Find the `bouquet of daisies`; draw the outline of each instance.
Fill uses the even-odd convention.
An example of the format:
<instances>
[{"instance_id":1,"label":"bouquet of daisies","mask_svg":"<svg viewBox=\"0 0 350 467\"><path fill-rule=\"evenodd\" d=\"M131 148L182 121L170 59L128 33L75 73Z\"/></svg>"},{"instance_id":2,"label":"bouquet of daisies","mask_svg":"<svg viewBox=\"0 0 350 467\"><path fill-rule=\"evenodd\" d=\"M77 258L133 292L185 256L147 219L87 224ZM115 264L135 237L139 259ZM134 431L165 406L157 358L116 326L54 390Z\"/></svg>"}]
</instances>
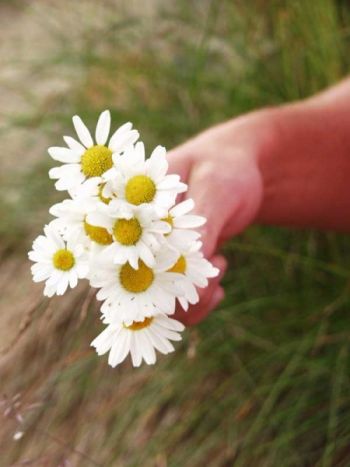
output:
<instances>
[{"instance_id":1,"label":"bouquet of daisies","mask_svg":"<svg viewBox=\"0 0 350 467\"><path fill-rule=\"evenodd\" d=\"M190 198L176 204L177 195L186 191L187 187L176 174L169 174L165 148L158 146L146 160L143 142L137 142L140 134L128 123L124 124L109 137L111 122L110 112L106 110L98 118L94 140L85 124L77 115L72 118L79 141L69 136L63 136L67 147L51 147L48 152L53 159L63 164L48 171L50 178L57 180L55 186L58 191L68 191L68 198L50 208L50 213L54 218L44 229L44 234L35 239L28 258L33 261L32 272L34 282L45 281L44 296L63 295L69 287L74 288L80 279L87 279L92 287L98 288L97 299L101 301L101 318L106 327L92 343L99 355L109 352L108 362L113 367L122 362L130 352L133 366L139 366L143 360L150 365L156 362L156 350L164 354L172 352L174 348L171 342L180 340L184 326L178 321L169 317L174 314L177 301L185 311L199 300L197 287L206 287L209 279L219 273L202 255L200 235L195 229L204 224L205 218L190 213L195 204Z\"/></svg>"}]
</instances>

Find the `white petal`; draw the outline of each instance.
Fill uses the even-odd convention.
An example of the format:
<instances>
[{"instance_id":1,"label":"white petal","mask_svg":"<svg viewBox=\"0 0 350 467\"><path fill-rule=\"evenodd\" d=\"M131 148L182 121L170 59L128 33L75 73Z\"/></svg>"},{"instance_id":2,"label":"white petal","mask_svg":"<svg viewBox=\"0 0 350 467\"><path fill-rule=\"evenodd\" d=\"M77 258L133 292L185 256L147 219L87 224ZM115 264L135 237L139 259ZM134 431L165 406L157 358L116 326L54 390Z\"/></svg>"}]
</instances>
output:
<instances>
[{"instance_id":1,"label":"white petal","mask_svg":"<svg viewBox=\"0 0 350 467\"><path fill-rule=\"evenodd\" d=\"M130 264L133 269L138 270L139 266L138 261L139 257L135 248L130 248L130 251L128 251L128 260Z\"/></svg>"},{"instance_id":2,"label":"white petal","mask_svg":"<svg viewBox=\"0 0 350 467\"><path fill-rule=\"evenodd\" d=\"M137 339L136 332L131 331L130 348L130 350L132 361L133 366L136 367L140 366L142 359L142 355L140 351Z\"/></svg>"},{"instance_id":3,"label":"white petal","mask_svg":"<svg viewBox=\"0 0 350 467\"><path fill-rule=\"evenodd\" d=\"M152 268L155 262L154 256L153 255L149 248L141 241L139 241L138 245L140 257L148 267Z\"/></svg>"},{"instance_id":4,"label":"white petal","mask_svg":"<svg viewBox=\"0 0 350 467\"><path fill-rule=\"evenodd\" d=\"M80 158L80 156L70 149L62 147L50 147L48 150L49 155L55 160L56 160L63 163L75 163L79 162Z\"/></svg>"},{"instance_id":5,"label":"white petal","mask_svg":"<svg viewBox=\"0 0 350 467\"><path fill-rule=\"evenodd\" d=\"M55 286L50 286L46 284L44 289L43 294L44 296L51 297L56 293L56 289Z\"/></svg>"},{"instance_id":6,"label":"white petal","mask_svg":"<svg viewBox=\"0 0 350 467\"><path fill-rule=\"evenodd\" d=\"M184 294L189 303L194 304L198 303L199 299L199 296L197 291L194 285L189 281L183 282L184 286Z\"/></svg>"},{"instance_id":7,"label":"white petal","mask_svg":"<svg viewBox=\"0 0 350 467\"><path fill-rule=\"evenodd\" d=\"M96 128L96 141L98 145L105 145L106 142L110 131L111 120L111 116L109 110L104 110L106 111L102 112L98 120Z\"/></svg>"},{"instance_id":8,"label":"white petal","mask_svg":"<svg viewBox=\"0 0 350 467\"><path fill-rule=\"evenodd\" d=\"M76 287L78 282L78 278L76 272L74 271L73 270L69 276L69 284L71 288L75 288Z\"/></svg>"},{"instance_id":9,"label":"white petal","mask_svg":"<svg viewBox=\"0 0 350 467\"><path fill-rule=\"evenodd\" d=\"M172 267L175 264L179 257L179 253L171 249L167 248L162 248L157 254L156 265L154 269L158 272L162 272L166 271Z\"/></svg>"},{"instance_id":10,"label":"white petal","mask_svg":"<svg viewBox=\"0 0 350 467\"><path fill-rule=\"evenodd\" d=\"M75 115L73 118L73 123L77 134L79 138L83 145L87 148L88 148L94 145L93 140L90 133L88 129L79 116Z\"/></svg>"},{"instance_id":11,"label":"white petal","mask_svg":"<svg viewBox=\"0 0 350 467\"><path fill-rule=\"evenodd\" d=\"M177 332L166 328L161 326L158 321L152 324L152 326L155 332L156 332L161 336L170 340L176 341L180 341L182 339L180 334Z\"/></svg>"},{"instance_id":12,"label":"white petal","mask_svg":"<svg viewBox=\"0 0 350 467\"><path fill-rule=\"evenodd\" d=\"M184 311L188 311L189 305L188 301L183 297L178 297L179 302Z\"/></svg>"},{"instance_id":13,"label":"white petal","mask_svg":"<svg viewBox=\"0 0 350 467\"><path fill-rule=\"evenodd\" d=\"M29 252L28 253L28 258L32 261L43 263L44 262L49 263L49 259L47 257L43 252L39 251L31 251Z\"/></svg>"},{"instance_id":14,"label":"white petal","mask_svg":"<svg viewBox=\"0 0 350 467\"><path fill-rule=\"evenodd\" d=\"M185 228L183 229L189 228L187 229L195 228L199 227L205 224L206 220L204 217L195 215L184 215L174 219L174 226L177 228Z\"/></svg>"},{"instance_id":15,"label":"white petal","mask_svg":"<svg viewBox=\"0 0 350 467\"><path fill-rule=\"evenodd\" d=\"M115 133L119 134L127 131L131 130L133 125L132 124L131 122L128 122L124 124L117 129Z\"/></svg>"},{"instance_id":16,"label":"white petal","mask_svg":"<svg viewBox=\"0 0 350 467\"><path fill-rule=\"evenodd\" d=\"M44 227L44 231L48 239L52 241L57 247L57 249L65 248L65 244L63 240L61 235L56 228L55 228L51 223Z\"/></svg>"},{"instance_id":17,"label":"white petal","mask_svg":"<svg viewBox=\"0 0 350 467\"><path fill-rule=\"evenodd\" d=\"M156 222L152 223L150 230L153 232L163 234L167 234L171 232L171 227L169 223L168 222L160 221L154 221Z\"/></svg>"},{"instance_id":18,"label":"white petal","mask_svg":"<svg viewBox=\"0 0 350 467\"><path fill-rule=\"evenodd\" d=\"M131 132L118 134L117 132L112 136L110 141L109 144L109 148L114 152L119 153L123 151L127 147L135 143L139 137L139 134L137 130L132 130L130 131Z\"/></svg>"},{"instance_id":19,"label":"white petal","mask_svg":"<svg viewBox=\"0 0 350 467\"><path fill-rule=\"evenodd\" d=\"M153 152L150 158L146 162L146 171L149 176L156 182L154 183L159 183L163 178L165 176L168 169L168 164L165 157L166 152L164 147L158 146Z\"/></svg>"},{"instance_id":20,"label":"white petal","mask_svg":"<svg viewBox=\"0 0 350 467\"><path fill-rule=\"evenodd\" d=\"M37 265L33 265L31 269L33 274L33 281L36 282L40 282L45 280L50 277L51 272L52 268L48 267L49 268L42 268L39 270L34 269L34 266L43 266L40 264L35 264Z\"/></svg>"},{"instance_id":21,"label":"white petal","mask_svg":"<svg viewBox=\"0 0 350 467\"><path fill-rule=\"evenodd\" d=\"M157 186L158 191L159 190L176 190L181 187L180 177L177 175L168 175L164 177L164 178Z\"/></svg>"},{"instance_id":22,"label":"white petal","mask_svg":"<svg viewBox=\"0 0 350 467\"><path fill-rule=\"evenodd\" d=\"M95 347L98 354L98 355L102 355L110 350L114 340L118 333L115 327L116 326L109 326L103 331L91 342L91 346Z\"/></svg>"},{"instance_id":23,"label":"white petal","mask_svg":"<svg viewBox=\"0 0 350 467\"><path fill-rule=\"evenodd\" d=\"M48 286L56 286L57 288L57 284L64 278L64 273L63 271L54 269L51 274L49 279L46 282Z\"/></svg>"},{"instance_id":24,"label":"white petal","mask_svg":"<svg viewBox=\"0 0 350 467\"><path fill-rule=\"evenodd\" d=\"M137 263L137 264L136 268L133 265L134 269L139 269L138 268L138 263L139 255L136 247L134 245L132 248L128 248L128 256L130 259L130 264L135 263L133 264Z\"/></svg>"},{"instance_id":25,"label":"white petal","mask_svg":"<svg viewBox=\"0 0 350 467\"><path fill-rule=\"evenodd\" d=\"M78 278L83 279L88 277L89 271L89 264L87 263L83 263L85 264L78 264L77 267L77 274Z\"/></svg>"},{"instance_id":26,"label":"white petal","mask_svg":"<svg viewBox=\"0 0 350 467\"><path fill-rule=\"evenodd\" d=\"M64 179L66 178L61 178L55 182L55 187L58 191L62 191L69 190L75 187L77 184L74 178L70 178Z\"/></svg>"},{"instance_id":27,"label":"white petal","mask_svg":"<svg viewBox=\"0 0 350 467\"><path fill-rule=\"evenodd\" d=\"M112 227L113 221L109 216L103 213L96 211L95 211L88 214L86 219L88 223L94 226L103 227L107 229L109 229Z\"/></svg>"},{"instance_id":28,"label":"white petal","mask_svg":"<svg viewBox=\"0 0 350 467\"><path fill-rule=\"evenodd\" d=\"M145 361L148 365L153 365L156 361L156 356L154 348L152 344L151 340L147 334L142 331L141 330L138 334L139 343L142 350L143 357Z\"/></svg>"},{"instance_id":29,"label":"white petal","mask_svg":"<svg viewBox=\"0 0 350 467\"><path fill-rule=\"evenodd\" d=\"M174 351L174 348L172 344L167 339L163 338L153 330L151 325L151 327L147 329L145 329L145 331L149 336L154 347L159 351L164 354L170 353L170 352Z\"/></svg>"},{"instance_id":30,"label":"white petal","mask_svg":"<svg viewBox=\"0 0 350 467\"><path fill-rule=\"evenodd\" d=\"M124 332L121 332L115 340L113 344L109 355L108 362L112 367L115 367L125 359L129 351L129 346L127 345L128 333Z\"/></svg>"},{"instance_id":31,"label":"white petal","mask_svg":"<svg viewBox=\"0 0 350 467\"><path fill-rule=\"evenodd\" d=\"M77 155L81 156L85 151L86 150L84 146L73 138L69 136L64 136L63 138L66 143L70 149L76 153Z\"/></svg>"},{"instance_id":32,"label":"white petal","mask_svg":"<svg viewBox=\"0 0 350 467\"><path fill-rule=\"evenodd\" d=\"M57 287L57 295L63 295L66 291L68 287L69 282L68 279L68 275L66 274L61 280L58 284Z\"/></svg>"},{"instance_id":33,"label":"white petal","mask_svg":"<svg viewBox=\"0 0 350 467\"><path fill-rule=\"evenodd\" d=\"M194 203L193 199L186 199L186 200L180 203L175 206L170 210L170 214L174 217L177 217L186 214L191 211L194 207Z\"/></svg>"},{"instance_id":34,"label":"white petal","mask_svg":"<svg viewBox=\"0 0 350 467\"><path fill-rule=\"evenodd\" d=\"M169 314L173 314L175 310L175 298L166 293L165 291L155 286L152 289L153 297L153 301L155 305L161 312Z\"/></svg>"},{"instance_id":35,"label":"white petal","mask_svg":"<svg viewBox=\"0 0 350 467\"><path fill-rule=\"evenodd\" d=\"M199 238L200 238L200 233L192 230L183 230L185 229L180 230L174 229L170 234L168 238L168 240L172 246L173 246L178 250L182 251L181 250L185 249L193 242Z\"/></svg>"},{"instance_id":36,"label":"white petal","mask_svg":"<svg viewBox=\"0 0 350 467\"><path fill-rule=\"evenodd\" d=\"M169 329L174 331L181 332L185 329L185 326L180 322L174 319L170 318L169 317L160 315L157 320L158 323L163 326Z\"/></svg>"},{"instance_id":37,"label":"white petal","mask_svg":"<svg viewBox=\"0 0 350 467\"><path fill-rule=\"evenodd\" d=\"M115 243L113 243L110 248L106 249L106 253L110 251L111 253L111 257L113 258L113 262L116 264L123 265L128 259L128 253L126 248L120 248L118 247L120 246ZM136 261L136 267L134 266L135 264L131 260L130 262L131 266L136 270L138 266L138 262Z\"/></svg>"}]
</instances>

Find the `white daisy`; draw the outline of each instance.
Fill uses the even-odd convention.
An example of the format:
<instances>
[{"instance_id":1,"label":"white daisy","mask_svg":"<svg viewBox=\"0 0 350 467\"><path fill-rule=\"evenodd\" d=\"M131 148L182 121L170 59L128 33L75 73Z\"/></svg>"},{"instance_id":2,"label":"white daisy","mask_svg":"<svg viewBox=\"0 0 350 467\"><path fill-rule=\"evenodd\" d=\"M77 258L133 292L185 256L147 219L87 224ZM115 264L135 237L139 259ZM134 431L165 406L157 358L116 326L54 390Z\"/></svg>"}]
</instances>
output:
<instances>
[{"instance_id":1,"label":"white daisy","mask_svg":"<svg viewBox=\"0 0 350 467\"><path fill-rule=\"evenodd\" d=\"M134 146L130 146L121 156L115 155L113 157L115 168L109 171L105 174L104 178L107 183L104 192L111 197L115 196L120 204L126 203L130 205L137 206L146 204L152 207L161 216L166 216L169 208L174 205L177 194L187 191L187 184L180 182L180 176L172 174L167 176L168 165L165 148L161 146L157 146L152 153L149 159L145 160L145 151L143 143L139 142Z\"/></svg>"},{"instance_id":2,"label":"white daisy","mask_svg":"<svg viewBox=\"0 0 350 467\"><path fill-rule=\"evenodd\" d=\"M137 269L139 258L149 267L154 266L154 251L159 249L162 236L170 231L170 227L168 223L154 218L154 211L149 206L134 206L132 210L128 212L121 210L119 204L112 200L108 206L100 203L99 209L87 215L87 222L91 225L106 229L112 237L113 241L105 250L103 254L111 256L115 264L122 264L129 262L132 267Z\"/></svg>"},{"instance_id":3,"label":"white daisy","mask_svg":"<svg viewBox=\"0 0 350 467\"><path fill-rule=\"evenodd\" d=\"M156 361L156 354L155 349L164 354L167 354L174 351L174 347L170 341L180 341L181 337L180 332L184 330L184 326L180 322L163 315L159 314L137 322L133 322L127 325L122 322L112 322L107 327L91 344L96 350L99 356L109 352L108 363L114 367L123 362L129 353L131 354L132 363L134 367L139 367L143 359L148 364L154 364Z\"/></svg>"},{"instance_id":4,"label":"white daisy","mask_svg":"<svg viewBox=\"0 0 350 467\"><path fill-rule=\"evenodd\" d=\"M100 310L108 320L124 321L127 325L134 321L142 321L145 317L149 317L159 313L171 314L175 312L176 297L183 296L184 292L181 274L166 271L175 261L174 251L168 249L156 262L152 268L148 267L143 261L139 260L137 269L133 268L128 262L123 265L116 265L111 261L107 261L102 256L93 258L90 270L90 284L94 287L100 288L96 296L98 300L104 301ZM177 284L180 279L181 285Z\"/></svg>"},{"instance_id":5,"label":"white daisy","mask_svg":"<svg viewBox=\"0 0 350 467\"><path fill-rule=\"evenodd\" d=\"M70 237L66 242L58 231L54 226L49 224L45 226L44 231L45 235L40 235L33 243L33 250L28 253L28 258L36 263L31 268L34 282L46 281L44 295L50 297L55 294L59 295L63 295L69 286L73 288L77 285L78 279L85 278L88 273L88 258L83 246Z\"/></svg>"},{"instance_id":6,"label":"white daisy","mask_svg":"<svg viewBox=\"0 0 350 467\"><path fill-rule=\"evenodd\" d=\"M63 166L52 168L49 172L50 178L57 179L55 186L57 190L70 190L75 189L86 180L92 177L100 177L113 166L113 155L118 155L129 146L134 144L139 137L139 133L133 129L131 123L127 123L120 127L112 136L107 144L110 131L111 119L110 112L107 110L102 112L98 120L95 133L95 143L88 129L79 116L73 116L73 123L80 142L69 136L64 136L64 140L68 147L51 147L48 151L51 157L56 160L63 163Z\"/></svg>"},{"instance_id":7,"label":"white daisy","mask_svg":"<svg viewBox=\"0 0 350 467\"><path fill-rule=\"evenodd\" d=\"M103 227L92 225L88 222L87 217L89 213L96 210L98 203L92 199L84 198L79 198L75 199L67 199L52 206L48 212L57 218L51 222L63 235L64 237L74 235L78 241L88 247L91 243L97 247L103 248L112 243L113 239L109 232Z\"/></svg>"},{"instance_id":8,"label":"white daisy","mask_svg":"<svg viewBox=\"0 0 350 467\"><path fill-rule=\"evenodd\" d=\"M206 221L205 217L191 214L188 213L194 208L194 202L192 199L188 199L171 208L168 213L167 217L163 218L164 221L168 222L171 227L171 232L165 235L166 242L169 246L181 251L182 249L186 249L192 243L200 238L200 233L194 230L191 230L202 226Z\"/></svg>"},{"instance_id":9,"label":"white daisy","mask_svg":"<svg viewBox=\"0 0 350 467\"><path fill-rule=\"evenodd\" d=\"M219 269L214 267L208 260L204 258L203 254L200 250L202 243L200 242L194 242L181 252L176 261L171 268L168 269L168 272L177 273L181 275L183 279L182 285L183 287L183 296L179 296L177 297L183 309L187 312L189 304L195 304L200 300L197 292L196 287L203 288L208 287L208 278L216 277L219 273ZM161 249L158 254L163 254Z\"/></svg>"}]
</instances>

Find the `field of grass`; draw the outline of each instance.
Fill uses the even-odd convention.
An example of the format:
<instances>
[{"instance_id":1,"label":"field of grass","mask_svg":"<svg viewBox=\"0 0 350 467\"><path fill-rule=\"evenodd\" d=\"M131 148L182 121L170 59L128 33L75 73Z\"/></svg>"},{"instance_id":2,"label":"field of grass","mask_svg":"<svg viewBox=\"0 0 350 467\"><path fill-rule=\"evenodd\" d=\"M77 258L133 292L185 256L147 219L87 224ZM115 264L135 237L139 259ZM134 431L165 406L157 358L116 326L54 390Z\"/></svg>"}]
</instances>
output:
<instances>
[{"instance_id":1,"label":"field of grass","mask_svg":"<svg viewBox=\"0 0 350 467\"><path fill-rule=\"evenodd\" d=\"M9 29L16 54L6 58L6 67L15 74L0 72L1 100L10 95L13 106L5 102L0 113L1 163L0 222L0 306L0 353L0 467L27 465L39 466L248 467L350 466L349 338L350 334L350 238L336 234L262 227L252 228L226 245L224 250L231 264L225 278L226 300L205 322L187 331L175 354L160 359L156 366L133 369L129 362L114 370L88 346L93 338L102 328L95 299L83 284L60 300L41 298L41 287L30 283L26 252L48 216L47 208L62 195L55 193L46 171L53 165L46 153L47 146L59 144L61 135L71 132L70 116L77 113L92 126L100 110L111 108L114 122L132 121L141 133L148 150L158 143L170 148L207 126L262 106L274 105L308 96L345 76L350 66L350 8L346 0L271 0L112 1L10 2L0 1L0 16L20 25L16 33ZM25 431L19 442L12 439L15 431ZM6 327L9 312L14 314L8 331ZM15 419L22 413L23 425Z\"/></svg>"}]
</instances>

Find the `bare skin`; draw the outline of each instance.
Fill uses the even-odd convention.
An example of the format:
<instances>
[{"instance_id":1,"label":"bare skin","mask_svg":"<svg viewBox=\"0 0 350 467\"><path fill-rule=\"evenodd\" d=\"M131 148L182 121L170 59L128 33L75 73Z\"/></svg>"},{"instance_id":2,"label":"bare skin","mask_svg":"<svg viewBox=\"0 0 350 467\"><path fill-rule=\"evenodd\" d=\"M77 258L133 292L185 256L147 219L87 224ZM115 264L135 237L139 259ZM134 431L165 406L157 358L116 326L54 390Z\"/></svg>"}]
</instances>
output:
<instances>
[{"instance_id":1,"label":"bare skin","mask_svg":"<svg viewBox=\"0 0 350 467\"><path fill-rule=\"evenodd\" d=\"M250 224L265 224L295 227L308 227L350 232L350 78L326 91L306 100L284 106L257 111L210 128L182 145L169 152L170 171L178 174L190 185L186 196L194 199L197 213L207 218L207 224L201 228L204 254L220 269L219 277L211 280L209 287L201 291L201 301L186 313L178 309L176 317L188 325L196 324L208 315L225 296L220 283L226 269L226 259L216 251L221 243L246 229Z\"/></svg>"}]
</instances>

